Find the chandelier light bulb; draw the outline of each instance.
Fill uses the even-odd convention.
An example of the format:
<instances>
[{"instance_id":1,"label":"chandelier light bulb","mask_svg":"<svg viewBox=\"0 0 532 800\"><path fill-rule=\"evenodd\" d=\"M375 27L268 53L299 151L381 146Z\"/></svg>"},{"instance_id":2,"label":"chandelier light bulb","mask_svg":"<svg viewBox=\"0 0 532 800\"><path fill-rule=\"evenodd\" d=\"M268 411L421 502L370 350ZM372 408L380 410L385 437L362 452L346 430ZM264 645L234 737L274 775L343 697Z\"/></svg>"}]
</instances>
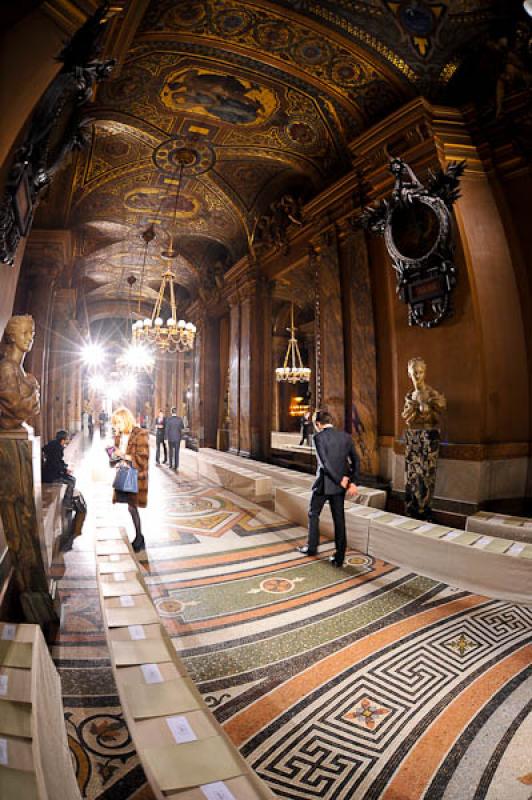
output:
<instances>
[{"instance_id":1,"label":"chandelier light bulb","mask_svg":"<svg viewBox=\"0 0 532 800\"><path fill-rule=\"evenodd\" d=\"M143 324L145 328L149 328L152 326L152 322L151 319L145 319Z\"/></svg>"},{"instance_id":2,"label":"chandelier light bulb","mask_svg":"<svg viewBox=\"0 0 532 800\"><path fill-rule=\"evenodd\" d=\"M185 328L186 323L185 322L182 318L181 320L179 320L177 324L178 328Z\"/></svg>"},{"instance_id":3,"label":"chandelier light bulb","mask_svg":"<svg viewBox=\"0 0 532 800\"><path fill-rule=\"evenodd\" d=\"M176 324L175 319L171 318L170 317L167 321L167 326L172 328L176 326Z\"/></svg>"},{"instance_id":4,"label":"chandelier light bulb","mask_svg":"<svg viewBox=\"0 0 532 800\"><path fill-rule=\"evenodd\" d=\"M163 321L161 317L157 317L154 322L154 323L156 327L160 327L163 325Z\"/></svg>"}]
</instances>

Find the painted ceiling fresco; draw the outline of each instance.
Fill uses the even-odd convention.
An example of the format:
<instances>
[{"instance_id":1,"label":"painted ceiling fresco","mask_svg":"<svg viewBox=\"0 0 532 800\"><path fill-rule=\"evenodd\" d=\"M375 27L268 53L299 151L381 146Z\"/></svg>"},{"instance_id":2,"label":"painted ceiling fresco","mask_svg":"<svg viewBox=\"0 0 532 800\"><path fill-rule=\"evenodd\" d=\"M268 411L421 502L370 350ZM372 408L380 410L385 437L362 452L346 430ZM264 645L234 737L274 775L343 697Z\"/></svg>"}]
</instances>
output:
<instances>
[{"instance_id":1,"label":"painted ceiling fresco","mask_svg":"<svg viewBox=\"0 0 532 800\"><path fill-rule=\"evenodd\" d=\"M125 295L127 275L135 274L148 299L167 263L162 261L159 253L172 236L179 254L173 263L184 299L195 297L207 270L216 264L226 268L247 252L255 219L286 192L307 200L348 169L346 142L420 92L436 98L457 69L457 54L472 37L481 35L497 13L495 2L464 0L450 2L371 0L278 0L271 2L244 0L152 0L135 34L124 64L112 79L101 85L91 111L92 137L88 151L78 158L68 204L68 225L79 232L79 269L93 298ZM159 235L146 249L139 234L153 222Z\"/></svg>"}]
</instances>

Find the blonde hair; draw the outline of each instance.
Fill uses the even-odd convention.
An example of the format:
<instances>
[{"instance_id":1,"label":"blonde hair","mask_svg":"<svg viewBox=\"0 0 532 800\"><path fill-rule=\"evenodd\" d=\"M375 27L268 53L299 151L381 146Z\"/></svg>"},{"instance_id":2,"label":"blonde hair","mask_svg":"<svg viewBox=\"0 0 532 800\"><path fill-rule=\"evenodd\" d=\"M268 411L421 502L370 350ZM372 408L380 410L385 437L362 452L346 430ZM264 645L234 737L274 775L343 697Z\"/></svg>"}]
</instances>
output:
<instances>
[{"instance_id":1,"label":"blonde hair","mask_svg":"<svg viewBox=\"0 0 532 800\"><path fill-rule=\"evenodd\" d=\"M113 426L118 427L118 422L122 423L121 428L125 434L129 434L136 425L135 419L131 411L125 407L118 407L112 415L111 422Z\"/></svg>"}]
</instances>

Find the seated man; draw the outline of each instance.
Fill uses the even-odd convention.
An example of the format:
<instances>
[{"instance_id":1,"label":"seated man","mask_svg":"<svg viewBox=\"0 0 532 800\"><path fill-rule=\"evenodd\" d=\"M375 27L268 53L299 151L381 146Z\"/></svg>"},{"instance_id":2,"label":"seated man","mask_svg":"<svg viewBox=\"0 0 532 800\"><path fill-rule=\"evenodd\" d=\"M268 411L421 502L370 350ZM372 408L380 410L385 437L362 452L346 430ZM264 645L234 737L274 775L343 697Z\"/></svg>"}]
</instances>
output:
<instances>
[{"instance_id":1,"label":"seated man","mask_svg":"<svg viewBox=\"0 0 532 800\"><path fill-rule=\"evenodd\" d=\"M64 483L74 487L76 480L68 466L64 460L64 449L68 439L68 435L67 431L61 430L56 433L55 438L47 443L43 449L44 463L42 473L42 483Z\"/></svg>"}]
</instances>

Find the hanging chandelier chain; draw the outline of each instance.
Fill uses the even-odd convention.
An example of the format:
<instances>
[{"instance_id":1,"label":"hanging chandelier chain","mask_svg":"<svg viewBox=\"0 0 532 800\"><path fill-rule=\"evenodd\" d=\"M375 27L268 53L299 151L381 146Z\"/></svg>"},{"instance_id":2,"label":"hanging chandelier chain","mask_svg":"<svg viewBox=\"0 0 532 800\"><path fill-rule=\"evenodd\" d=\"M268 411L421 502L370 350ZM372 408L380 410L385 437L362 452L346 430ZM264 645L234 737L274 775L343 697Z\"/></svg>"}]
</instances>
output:
<instances>
[{"instance_id":1,"label":"hanging chandelier chain","mask_svg":"<svg viewBox=\"0 0 532 800\"><path fill-rule=\"evenodd\" d=\"M296 328L294 322L294 306L291 302L290 325L287 329L290 335L286 353L284 360L283 367L276 369L276 378L278 382L285 381L292 383L301 382L307 382L310 378L311 372L310 368L304 367L297 339L295 335ZM290 361L291 366L288 365Z\"/></svg>"}]
</instances>

